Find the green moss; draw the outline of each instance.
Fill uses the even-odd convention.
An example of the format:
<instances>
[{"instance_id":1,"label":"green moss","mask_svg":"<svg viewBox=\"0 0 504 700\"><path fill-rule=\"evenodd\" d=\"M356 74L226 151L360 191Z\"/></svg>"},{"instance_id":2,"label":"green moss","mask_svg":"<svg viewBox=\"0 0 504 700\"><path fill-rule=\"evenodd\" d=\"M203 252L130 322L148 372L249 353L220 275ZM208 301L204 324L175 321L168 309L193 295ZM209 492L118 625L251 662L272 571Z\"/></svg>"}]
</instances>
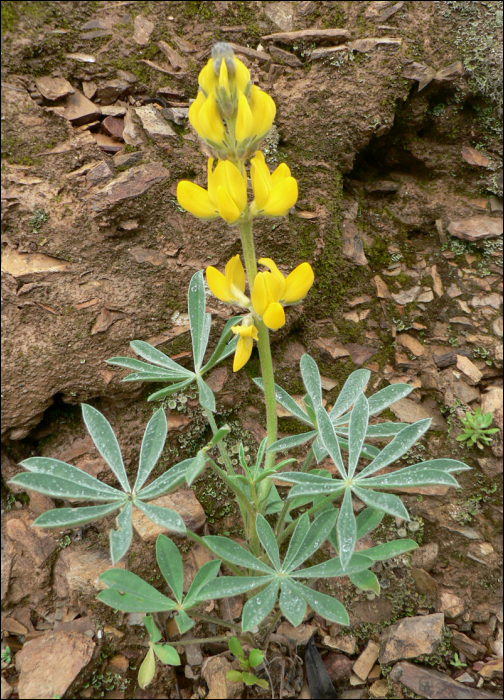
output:
<instances>
[{"instance_id":1,"label":"green moss","mask_svg":"<svg viewBox=\"0 0 504 700\"><path fill-rule=\"evenodd\" d=\"M4 33L13 31L17 24L18 19L17 14L15 9L15 5L21 4L17 2L1 2L1 22L2 36Z\"/></svg>"},{"instance_id":2,"label":"green moss","mask_svg":"<svg viewBox=\"0 0 504 700\"><path fill-rule=\"evenodd\" d=\"M382 269L390 264L391 260L386 240L378 236L374 238L371 246L364 245L364 250L369 263L376 269Z\"/></svg>"},{"instance_id":3,"label":"green moss","mask_svg":"<svg viewBox=\"0 0 504 700\"><path fill-rule=\"evenodd\" d=\"M347 20L345 13L342 7L341 8L342 3L336 2L330 4L325 16L325 17L322 21L321 26L323 29L328 28L344 28L346 24Z\"/></svg>"}]
</instances>

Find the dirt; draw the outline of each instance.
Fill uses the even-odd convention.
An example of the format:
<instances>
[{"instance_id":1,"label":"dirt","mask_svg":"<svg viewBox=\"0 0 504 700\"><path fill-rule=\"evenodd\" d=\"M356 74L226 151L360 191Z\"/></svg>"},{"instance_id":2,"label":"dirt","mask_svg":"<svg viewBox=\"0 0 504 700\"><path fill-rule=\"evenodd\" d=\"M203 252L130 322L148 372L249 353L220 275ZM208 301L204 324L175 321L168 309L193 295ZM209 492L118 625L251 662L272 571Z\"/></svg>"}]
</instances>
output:
<instances>
[{"instance_id":1,"label":"dirt","mask_svg":"<svg viewBox=\"0 0 504 700\"><path fill-rule=\"evenodd\" d=\"M486 646L494 637L501 602L502 524L502 417L492 447L466 449L456 440L464 407L475 410L490 387L502 387L502 235L473 243L449 235L449 223L481 215L502 222L501 84L502 2L407 2L385 20L378 19L392 3L344 2L283 3L281 17L271 2L2 2L2 237L3 371L2 376L2 519L25 518L50 505L5 485L21 459L35 454L76 461L106 480L110 478L93 446L88 444L78 405L87 401L105 413L118 435L129 477L135 473L141 437L153 408L144 399L161 385L122 383L123 372L104 363L113 356L130 354L129 341L146 340L190 366L186 295L191 274L209 264L220 268L240 250L237 230L220 222L200 222L180 210L175 197L176 182L185 178L204 184L206 152L187 123L167 122L176 136L147 135L135 117L138 146L117 142L123 154L142 151L138 160L119 166L85 127L74 127L50 101L41 96L34 81L43 75L67 79L74 89L90 95L93 82L100 91L129 72L138 78L113 98L131 107L157 95L183 107L196 95L197 75L216 40L265 51L276 43L260 37L287 30L343 28L354 42L371 37L398 39L364 51L344 49L310 60L310 52L326 46L313 40L280 41L278 47L298 58L239 56L249 65L255 82L271 94L277 105L276 131L264 148L270 165L286 161L300 184L296 210L286 219L261 222L255 226L258 256L273 257L284 272L306 259L314 266L315 284L303 306L289 309L286 326L272 336L277 382L294 395L302 392L298 367L300 352L309 352L336 386L324 394L330 405L350 372L360 365L373 370L369 388L375 391L393 381L410 381L416 390L409 398L438 422L409 457L410 463L444 455L465 461L474 469L459 476L460 491L404 494L404 502L420 528L413 536L420 544L437 543L440 551L430 573L438 588L463 598L464 612L446 622L473 638L487 624ZM103 552L110 523L103 521L55 542L56 550L41 562L16 556L16 540L8 543L12 581L2 601L8 616L25 609L34 627L62 606L118 631L97 636L93 659L70 687L75 697L166 697L177 680L182 698L205 689L203 681L184 677L182 668L159 675L143 696L137 688L134 669L105 685L106 660L118 652L133 660L144 654L143 628L127 625L125 617L96 602L92 591L58 599L55 572L60 549ZM439 598L418 593L406 560L384 567L382 598L370 601L347 580L336 580L331 590L348 608L361 651L371 637L403 617L438 612ZM216 377L217 421L232 424L231 445L241 441L254 453L264 420L263 400L251 379L260 373L256 350L243 372ZM210 432L191 392L163 402L172 421L167 448L154 474L195 453ZM221 488L205 474L193 487L206 512L208 532L240 536L237 513ZM136 538L127 560L127 567L148 579L157 571L153 551ZM482 377L474 382L453 363L439 366L435 359L454 350L471 358ZM212 339L217 337L229 311L209 298L214 320ZM449 638L442 652L425 662L452 673ZM183 57L182 68L170 66L157 42L165 41ZM395 538L401 525L387 518L372 538ZM410 76L412 63L422 64L421 75L435 76L424 86ZM393 298L419 285L414 301L397 304ZM300 432L299 423L282 417L281 432ZM67 58L67 53L92 55L94 64ZM438 73L462 60L464 70L453 69L448 80ZM108 163L94 178L82 167ZM16 692L17 673L11 668L5 676ZM83 25L94 20L93 38L85 38ZM414 339L406 344L395 340L402 332ZM194 633L209 634L206 624Z\"/></svg>"}]
</instances>

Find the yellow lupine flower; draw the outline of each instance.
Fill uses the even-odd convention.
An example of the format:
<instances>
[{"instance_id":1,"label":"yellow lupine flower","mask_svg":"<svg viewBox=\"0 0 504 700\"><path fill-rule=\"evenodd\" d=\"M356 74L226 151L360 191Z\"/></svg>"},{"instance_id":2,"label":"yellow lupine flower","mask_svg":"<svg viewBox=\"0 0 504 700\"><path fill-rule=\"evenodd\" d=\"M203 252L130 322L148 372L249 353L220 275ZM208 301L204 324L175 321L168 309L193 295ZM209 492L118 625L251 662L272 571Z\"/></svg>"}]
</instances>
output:
<instances>
[{"instance_id":1,"label":"yellow lupine flower","mask_svg":"<svg viewBox=\"0 0 504 700\"><path fill-rule=\"evenodd\" d=\"M225 273L224 275L213 266L206 267L206 277L209 288L215 297L226 303L235 303L248 308L249 301L245 294L245 272L241 261L239 255L236 255L229 260L225 267Z\"/></svg>"},{"instance_id":2,"label":"yellow lupine flower","mask_svg":"<svg viewBox=\"0 0 504 700\"><path fill-rule=\"evenodd\" d=\"M288 166L284 163L280 164L271 175L262 151L256 151L255 156L251 160L250 173L254 197L254 201L250 208L252 215L281 216L286 215L291 207L296 203L298 196L298 189L297 182L291 175Z\"/></svg>"},{"instance_id":3,"label":"yellow lupine flower","mask_svg":"<svg viewBox=\"0 0 504 700\"><path fill-rule=\"evenodd\" d=\"M233 364L233 371L235 372L241 369L248 361L251 355L253 347L253 340L258 340L258 329L253 325L247 325L247 318L242 325L234 326L230 329L236 334L240 336L239 337L235 352Z\"/></svg>"},{"instance_id":4,"label":"yellow lupine flower","mask_svg":"<svg viewBox=\"0 0 504 700\"><path fill-rule=\"evenodd\" d=\"M212 92L207 98L202 92L198 92L197 98L191 105L188 112L188 117L191 124L200 137L211 145L224 146L225 130L224 124L220 115L215 97Z\"/></svg>"},{"instance_id":5,"label":"yellow lupine flower","mask_svg":"<svg viewBox=\"0 0 504 700\"><path fill-rule=\"evenodd\" d=\"M208 186L207 190L189 181L180 181L177 186L177 198L180 205L196 217L202 219L212 219L220 216L229 224L235 223L239 218L247 206L247 199L246 182L237 167L229 161L219 161L217 165L213 171L214 158L209 158L207 166Z\"/></svg>"},{"instance_id":6,"label":"yellow lupine flower","mask_svg":"<svg viewBox=\"0 0 504 700\"><path fill-rule=\"evenodd\" d=\"M276 330L282 327L285 323L285 314L283 306L297 303L305 297L314 282L314 273L309 263L302 263L297 267L285 278L279 270L273 260L268 258L261 258L258 262L269 268L271 272L259 272L255 278L252 293L252 303L254 310L262 319L268 328Z\"/></svg>"}]
</instances>

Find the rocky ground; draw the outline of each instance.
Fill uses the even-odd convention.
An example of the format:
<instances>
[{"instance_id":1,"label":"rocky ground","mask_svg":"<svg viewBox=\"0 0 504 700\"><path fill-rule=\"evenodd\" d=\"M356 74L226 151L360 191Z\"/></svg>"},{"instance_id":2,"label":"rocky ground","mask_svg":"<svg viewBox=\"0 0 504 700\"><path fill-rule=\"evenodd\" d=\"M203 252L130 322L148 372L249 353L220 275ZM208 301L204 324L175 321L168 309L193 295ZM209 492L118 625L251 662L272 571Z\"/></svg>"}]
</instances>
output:
<instances>
[{"instance_id":1,"label":"rocky ground","mask_svg":"<svg viewBox=\"0 0 504 700\"><path fill-rule=\"evenodd\" d=\"M257 225L257 253L274 258L284 272L305 259L313 264L316 284L303 306L289 310L287 325L272 337L277 381L294 395L302 392L297 363L304 351L316 358L323 370L325 398L331 405L349 372L361 366L373 371L368 393L394 382L410 382L415 392L391 407L393 416L406 423L432 416L432 428L406 459L411 464L429 457L454 456L474 468L460 476L458 492L438 487L402 494L413 519L407 526L388 517L361 545L408 535L422 546L411 555L375 567L383 590L380 599L360 592L349 582L335 579L331 589L351 613L351 628L343 630L316 616L294 631L286 621L269 637L267 669L277 697L309 697L301 660L305 643L313 633L332 680L344 697L498 698L502 684L502 144L501 140L502 2L73 2L2 2L2 296L3 312L2 475L2 698L66 698L269 697L269 691L241 687L224 679L231 664L223 644L186 646L181 668L163 667L146 691L140 691L135 678L148 641L139 616L115 614L95 600L100 573L109 567L106 522L62 533L30 529L36 516L55 505L48 497L11 489L5 483L28 455L60 458L107 480L105 466L84 429L78 405L86 400L102 410L115 428L129 470L134 472L141 436L153 407L144 401L153 386L120 383L123 373L103 363L108 357L129 354L128 341L145 339L182 363L191 357L185 292L191 274L209 264L220 267L240 249L236 231L218 222L198 222L178 208L174 188L181 177L204 183L205 152L187 122L188 101L196 95L197 76L216 40L228 41L278 106L276 128L265 148L270 165L286 160L299 182L300 199L288 219ZM210 382L218 398L218 420L231 423L233 443L243 442L252 454L263 435L263 403L251 380L259 373L257 356L236 376L227 365L215 370ZM207 475L169 499L194 530L239 537L237 513L220 486ZM196 452L209 434L193 394L180 394L165 401L170 436L159 471ZM134 545L122 565L152 581L157 578L152 544L159 532L137 518ZM497 432L490 447L467 449L457 440L465 410L491 412ZM207 554L181 540L189 583ZM216 338L230 311L209 297ZM229 620L238 618L243 602L237 598L219 610ZM280 429L285 434L299 431L299 425L280 412ZM159 618L166 639L177 640L171 619ZM197 637L224 631L204 623L191 631Z\"/></svg>"}]
</instances>

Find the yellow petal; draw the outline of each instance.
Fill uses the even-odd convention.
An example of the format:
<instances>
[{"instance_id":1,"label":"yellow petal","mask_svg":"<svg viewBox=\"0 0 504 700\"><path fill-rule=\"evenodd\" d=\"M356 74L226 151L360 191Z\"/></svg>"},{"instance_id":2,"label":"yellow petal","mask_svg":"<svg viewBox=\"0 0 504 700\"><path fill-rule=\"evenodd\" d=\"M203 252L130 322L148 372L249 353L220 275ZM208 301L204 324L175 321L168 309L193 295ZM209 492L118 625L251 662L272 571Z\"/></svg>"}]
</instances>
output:
<instances>
[{"instance_id":1,"label":"yellow petal","mask_svg":"<svg viewBox=\"0 0 504 700\"><path fill-rule=\"evenodd\" d=\"M273 187L269 194L268 199L263 208L265 213L270 216L282 216L286 215L291 207L296 203L298 196L298 189L297 182L293 177L288 177Z\"/></svg>"},{"instance_id":2,"label":"yellow petal","mask_svg":"<svg viewBox=\"0 0 504 700\"><path fill-rule=\"evenodd\" d=\"M246 181L236 166L228 160L224 161L220 161L215 169L213 176L216 184L223 187L231 197L238 208L240 213L244 211L247 203L247 196Z\"/></svg>"},{"instance_id":3,"label":"yellow petal","mask_svg":"<svg viewBox=\"0 0 504 700\"><path fill-rule=\"evenodd\" d=\"M199 85L203 89L207 96L214 91L218 83L218 78L215 72L214 67L214 61L210 58L206 65L200 72L198 78Z\"/></svg>"},{"instance_id":4,"label":"yellow petal","mask_svg":"<svg viewBox=\"0 0 504 700\"><path fill-rule=\"evenodd\" d=\"M247 99L244 94L240 94L238 101L238 105L235 132L236 139L239 143L249 137L251 133L253 122L253 117Z\"/></svg>"},{"instance_id":5,"label":"yellow petal","mask_svg":"<svg viewBox=\"0 0 504 700\"><path fill-rule=\"evenodd\" d=\"M252 186L256 205L258 210L261 210L267 201L269 192L272 188L271 177L268 167L264 160L264 155L258 150L250 162L250 173Z\"/></svg>"},{"instance_id":6,"label":"yellow petal","mask_svg":"<svg viewBox=\"0 0 504 700\"><path fill-rule=\"evenodd\" d=\"M222 143L225 133L225 129L217 107L215 97L212 93L207 97L198 114L198 125L204 139L210 141L217 143Z\"/></svg>"},{"instance_id":7,"label":"yellow petal","mask_svg":"<svg viewBox=\"0 0 504 700\"><path fill-rule=\"evenodd\" d=\"M258 138L264 136L270 130L276 114L276 107L272 98L266 93L262 91L256 86L252 84L250 100L250 108L254 119L252 131L253 135Z\"/></svg>"},{"instance_id":8,"label":"yellow petal","mask_svg":"<svg viewBox=\"0 0 504 700\"><path fill-rule=\"evenodd\" d=\"M263 320L267 327L273 330L276 330L282 327L285 323L285 313L283 308L280 303L271 303L266 309L263 315Z\"/></svg>"},{"instance_id":9,"label":"yellow petal","mask_svg":"<svg viewBox=\"0 0 504 700\"><path fill-rule=\"evenodd\" d=\"M258 341L258 329L253 325L239 325L231 327L232 332L239 335L243 337L250 337Z\"/></svg>"},{"instance_id":10,"label":"yellow petal","mask_svg":"<svg viewBox=\"0 0 504 700\"><path fill-rule=\"evenodd\" d=\"M252 338L248 337L244 337L240 336L236 347L233 364L233 371L236 372L240 370L247 362L251 355L253 347L253 342Z\"/></svg>"},{"instance_id":11,"label":"yellow petal","mask_svg":"<svg viewBox=\"0 0 504 700\"><path fill-rule=\"evenodd\" d=\"M233 285L237 286L241 292L245 292L245 272L239 255L236 255L227 262L225 269L225 275L229 289Z\"/></svg>"},{"instance_id":12,"label":"yellow petal","mask_svg":"<svg viewBox=\"0 0 504 700\"><path fill-rule=\"evenodd\" d=\"M233 79L236 86L238 92L245 92L245 91L250 80L250 73L248 69L243 62L235 57L234 60L235 67L235 71Z\"/></svg>"},{"instance_id":13,"label":"yellow petal","mask_svg":"<svg viewBox=\"0 0 504 700\"><path fill-rule=\"evenodd\" d=\"M294 303L299 301L305 297L312 285L314 280L314 274L310 264L305 262L296 267L287 277L285 285L285 290L283 294L282 301L285 303Z\"/></svg>"},{"instance_id":14,"label":"yellow petal","mask_svg":"<svg viewBox=\"0 0 504 700\"><path fill-rule=\"evenodd\" d=\"M206 277L208 285L213 295L220 300L227 303L231 302L232 300L227 281L224 275L213 266L208 266L206 269Z\"/></svg>"},{"instance_id":15,"label":"yellow petal","mask_svg":"<svg viewBox=\"0 0 504 700\"><path fill-rule=\"evenodd\" d=\"M194 183L187 181L180 181L177 186L177 199L181 207L189 212L198 218L205 219L212 219L218 216L215 205L211 201L207 191Z\"/></svg>"},{"instance_id":16,"label":"yellow petal","mask_svg":"<svg viewBox=\"0 0 504 700\"><path fill-rule=\"evenodd\" d=\"M199 114L200 110L206 99L204 95L201 91L199 91L196 99L189 108L188 115L189 120L191 124L197 133L202 137L202 133L199 127Z\"/></svg>"},{"instance_id":17,"label":"yellow petal","mask_svg":"<svg viewBox=\"0 0 504 700\"><path fill-rule=\"evenodd\" d=\"M226 189L222 186L218 186L217 191L218 212L221 217L229 224L235 223L239 217L241 213L237 206Z\"/></svg>"},{"instance_id":18,"label":"yellow petal","mask_svg":"<svg viewBox=\"0 0 504 700\"><path fill-rule=\"evenodd\" d=\"M229 83L229 79L227 65L225 60L223 59L221 63L219 74L219 87L224 88L228 95L230 94Z\"/></svg>"},{"instance_id":19,"label":"yellow petal","mask_svg":"<svg viewBox=\"0 0 504 700\"><path fill-rule=\"evenodd\" d=\"M218 183L214 176L214 172L213 168L214 158L209 158L207 162L207 186L209 197L217 210L217 189Z\"/></svg>"},{"instance_id":20,"label":"yellow petal","mask_svg":"<svg viewBox=\"0 0 504 700\"><path fill-rule=\"evenodd\" d=\"M261 258L258 262L263 265L269 268L272 274L278 281L282 288L280 299L283 295L283 291L285 287L285 278L278 268L273 260L269 258Z\"/></svg>"},{"instance_id":21,"label":"yellow petal","mask_svg":"<svg viewBox=\"0 0 504 700\"><path fill-rule=\"evenodd\" d=\"M290 170L285 163L281 163L275 170L271 175L272 181L273 186L277 185L278 183L291 176Z\"/></svg>"},{"instance_id":22,"label":"yellow petal","mask_svg":"<svg viewBox=\"0 0 504 700\"><path fill-rule=\"evenodd\" d=\"M268 295L265 280L265 273L259 272L255 278L251 297L254 310L261 317L269 304Z\"/></svg>"}]
</instances>

